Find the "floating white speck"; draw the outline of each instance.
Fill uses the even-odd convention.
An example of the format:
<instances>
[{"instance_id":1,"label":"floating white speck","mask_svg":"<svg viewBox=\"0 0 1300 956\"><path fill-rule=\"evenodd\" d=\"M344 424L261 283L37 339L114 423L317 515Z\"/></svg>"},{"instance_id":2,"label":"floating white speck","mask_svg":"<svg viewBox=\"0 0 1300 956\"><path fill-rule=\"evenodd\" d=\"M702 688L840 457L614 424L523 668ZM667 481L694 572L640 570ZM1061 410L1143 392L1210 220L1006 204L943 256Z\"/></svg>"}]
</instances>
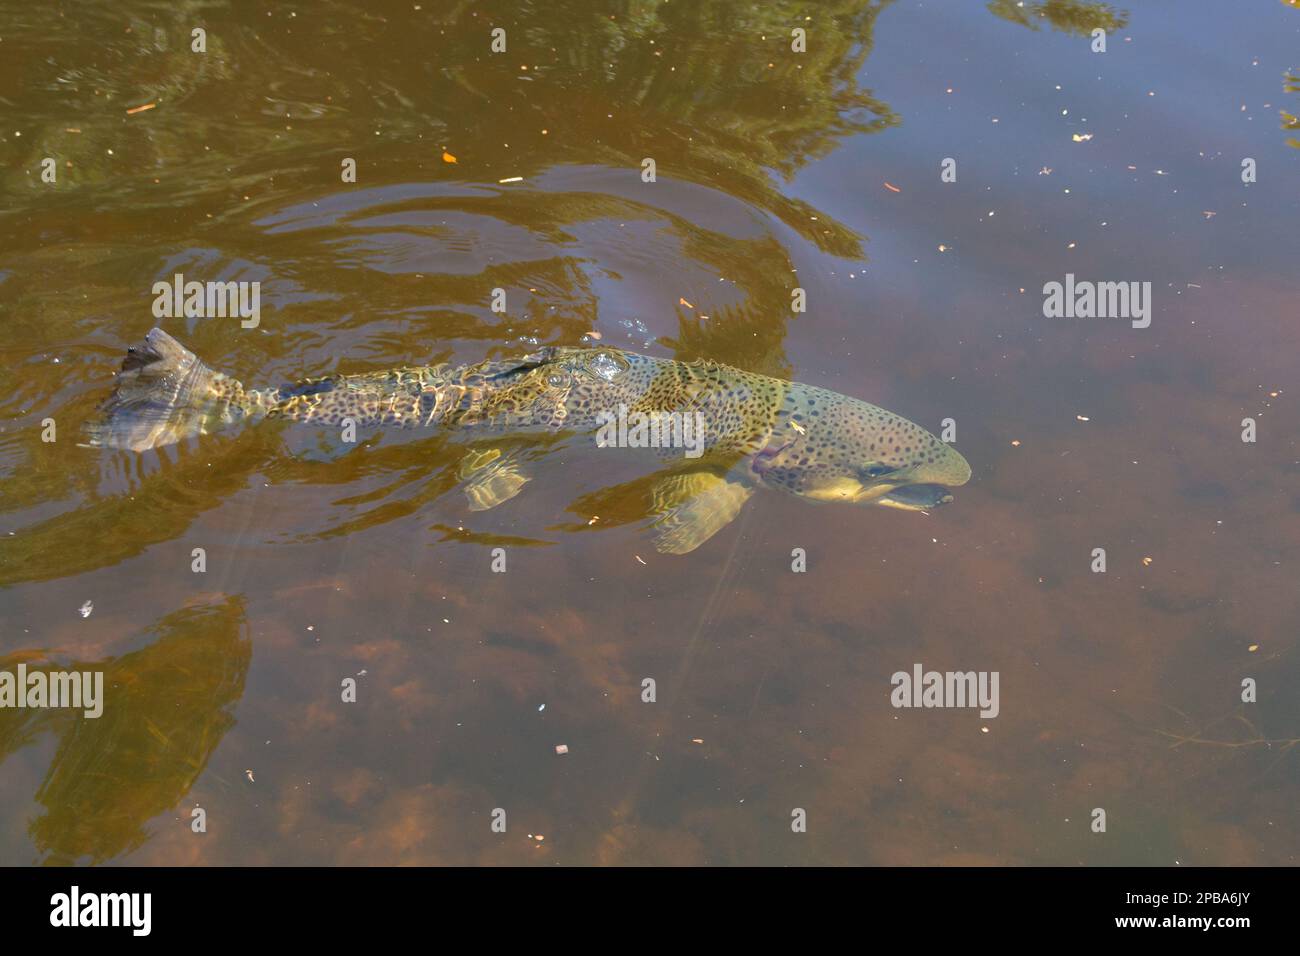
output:
<instances>
[{"instance_id":1,"label":"floating white speck","mask_svg":"<svg viewBox=\"0 0 1300 956\"><path fill-rule=\"evenodd\" d=\"M82 618L88 618L93 611L93 602L88 599L79 609L79 613Z\"/></svg>"}]
</instances>

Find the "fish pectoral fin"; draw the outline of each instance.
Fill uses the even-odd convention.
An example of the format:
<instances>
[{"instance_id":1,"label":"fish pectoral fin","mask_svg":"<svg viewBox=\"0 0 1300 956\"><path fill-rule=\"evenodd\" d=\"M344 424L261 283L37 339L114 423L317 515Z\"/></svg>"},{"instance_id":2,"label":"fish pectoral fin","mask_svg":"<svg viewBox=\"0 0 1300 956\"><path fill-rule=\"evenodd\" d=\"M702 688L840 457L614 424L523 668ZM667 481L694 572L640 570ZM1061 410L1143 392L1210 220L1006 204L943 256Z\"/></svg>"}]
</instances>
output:
<instances>
[{"instance_id":1,"label":"fish pectoral fin","mask_svg":"<svg viewBox=\"0 0 1300 956\"><path fill-rule=\"evenodd\" d=\"M659 515L653 526L658 530L654 546L661 553L684 554L696 549L734 519L753 492L752 487L708 471L698 471L685 474L669 476L656 483L652 492L654 509Z\"/></svg>"},{"instance_id":2,"label":"fish pectoral fin","mask_svg":"<svg viewBox=\"0 0 1300 956\"><path fill-rule=\"evenodd\" d=\"M458 470L459 477L465 482L463 489L472 511L484 511L501 504L516 496L531 477L523 473L514 455L503 456L501 450L496 448L470 452L462 461Z\"/></svg>"}]
</instances>

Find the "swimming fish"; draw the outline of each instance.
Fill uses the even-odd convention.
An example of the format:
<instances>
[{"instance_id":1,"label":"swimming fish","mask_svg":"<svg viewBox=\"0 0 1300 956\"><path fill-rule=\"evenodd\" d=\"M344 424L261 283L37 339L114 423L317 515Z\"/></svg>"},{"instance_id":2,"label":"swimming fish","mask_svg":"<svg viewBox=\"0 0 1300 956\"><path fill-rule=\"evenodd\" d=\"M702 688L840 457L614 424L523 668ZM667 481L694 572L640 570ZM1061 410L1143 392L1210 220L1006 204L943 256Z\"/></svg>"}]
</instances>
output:
<instances>
[{"instance_id":1,"label":"swimming fish","mask_svg":"<svg viewBox=\"0 0 1300 956\"><path fill-rule=\"evenodd\" d=\"M646 437L647 429L625 429L628 420L662 422L664 432L649 428L659 458L677 458L652 485L657 550L678 555L694 550L733 520L754 492L765 487L813 501L880 505L907 510L926 510L952 501L949 489L967 483L972 469L960 452L916 424L874 405L819 387L777 379L708 361L680 362L612 348L545 347L520 357L461 366L439 365L309 379L291 385L254 389L208 367L167 332L154 328L141 345L128 350L113 393L87 428L88 445L142 451L239 424L278 419L329 426L438 428L459 431L476 440L486 436L536 432L595 434L600 444ZM490 447L468 451L458 469L471 510L486 510L516 496L530 478L515 456ZM695 442L691 458L664 437Z\"/></svg>"}]
</instances>

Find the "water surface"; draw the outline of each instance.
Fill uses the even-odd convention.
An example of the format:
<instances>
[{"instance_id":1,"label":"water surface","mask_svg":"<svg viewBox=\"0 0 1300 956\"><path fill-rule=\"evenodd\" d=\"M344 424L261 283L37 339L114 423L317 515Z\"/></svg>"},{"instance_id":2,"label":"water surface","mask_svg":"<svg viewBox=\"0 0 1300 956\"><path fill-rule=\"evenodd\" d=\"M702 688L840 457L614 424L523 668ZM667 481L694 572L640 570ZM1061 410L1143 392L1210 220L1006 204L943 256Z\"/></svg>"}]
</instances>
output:
<instances>
[{"instance_id":1,"label":"water surface","mask_svg":"<svg viewBox=\"0 0 1300 956\"><path fill-rule=\"evenodd\" d=\"M213 4L132 1L70 5L5 4L0 30L0 662L103 669L110 696L98 721L58 711L0 710L0 863L227 864L1293 864L1297 861L1300 499L1296 229L1300 180L1300 11L1280 2L679 2ZM712 359L857 395L936 430L950 417L975 477L933 515L825 506L763 493L704 548L681 558L653 551L644 491L616 458L571 440L543 450L528 490L497 510L471 513L455 481L459 451L435 433L370 433L347 450L314 429L257 428L143 456L78 448L76 431L106 394L123 349L154 325L152 285L181 271L189 279L261 281L261 322L172 318L161 323L210 364L253 385L594 341L668 357ZM931 669L999 671L1002 712L894 710L889 676L918 662ZM1153 283L1153 322L1043 318L1041 288L1066 277ZM792 808L807 810L808 833L791 833ZM1093 27L1109 30L1106 53L1090 50ZM791 313L793 287L807 290L808 312ZM807 53L791 53L794 26L807 29ZM506 548L508 572L492 573L492 548ZM345 677L360 685L356 704L339 700ZM489 52L496 26L507 30L507 53ZM1242 679L1258 682L1258 702L1241 703ZM490 831L493 808L507 810L507 833ZM208 833L191 832L193 808L207 811ZM943 159L957 160L957 182L940 182ZM1096 547L1107 549L1107 573L1089 570ZM506 289L508 312L491 311L492 289ZM57 182L41 182L43 158L56 158ZM791 572L793 548L807 551L807 573Z\"/></svg>"}]
</instances>

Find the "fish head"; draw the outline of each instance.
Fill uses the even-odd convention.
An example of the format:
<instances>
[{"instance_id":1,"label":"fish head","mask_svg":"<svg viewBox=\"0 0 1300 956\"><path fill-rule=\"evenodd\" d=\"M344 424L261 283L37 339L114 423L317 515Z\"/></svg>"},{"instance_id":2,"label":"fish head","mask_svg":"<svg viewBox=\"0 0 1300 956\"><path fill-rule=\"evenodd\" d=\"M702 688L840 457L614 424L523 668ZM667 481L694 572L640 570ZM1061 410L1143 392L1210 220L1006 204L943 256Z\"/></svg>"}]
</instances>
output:
<instances>
[{"instance_id":1,"label":"fish head","mask_svg":"<svg viewBox=\"0 0 1300 956\"><path fill-rule=\"evenodd\" d=\"M926 510L952 501L949 489L965 484L971 476L970 466L959 452L915 423L873 405L821 389L793 385L769 442L752 459L751 467L763 484L812 500L879 505L907 510Z\"/></svg>"}]
</instances>

